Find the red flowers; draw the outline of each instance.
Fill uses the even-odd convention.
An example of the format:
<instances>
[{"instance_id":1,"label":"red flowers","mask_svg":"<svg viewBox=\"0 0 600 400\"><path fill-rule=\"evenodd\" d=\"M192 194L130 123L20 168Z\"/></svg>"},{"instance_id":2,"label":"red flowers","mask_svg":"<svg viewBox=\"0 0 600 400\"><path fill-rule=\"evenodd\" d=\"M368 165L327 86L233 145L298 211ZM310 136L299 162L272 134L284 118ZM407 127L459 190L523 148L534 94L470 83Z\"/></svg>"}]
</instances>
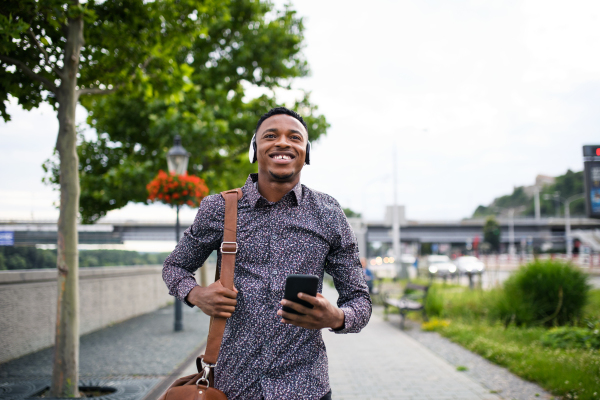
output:
<instances>
[{"instance_id":1,"label":"red flowers","mask_svg":"<svg viewBox=\"0 0 600 400\"><path fill-rule=\"evenodd\" d=\"M148 200L153 201L160 201L166 204L175 205L187 205L191 207L198 207L202 199L207 195L209 191L203 179L196 176L184 174L185 175L176 175L168 174L161 170L158 174L147 186L148 194L149 192Z\"/></svg>"}]
</instances>

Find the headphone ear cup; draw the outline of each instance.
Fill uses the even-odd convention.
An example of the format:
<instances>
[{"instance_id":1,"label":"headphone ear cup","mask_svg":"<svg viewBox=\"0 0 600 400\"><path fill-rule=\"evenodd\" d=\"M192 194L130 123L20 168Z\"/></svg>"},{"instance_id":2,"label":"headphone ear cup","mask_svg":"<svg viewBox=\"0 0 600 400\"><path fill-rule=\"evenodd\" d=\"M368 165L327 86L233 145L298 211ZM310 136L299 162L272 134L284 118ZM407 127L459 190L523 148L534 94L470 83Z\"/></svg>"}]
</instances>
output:
<instances>
[{"instance_id":1,"label":"headphone ear cup","mask_svg":"<svg viewBox=\"0 0 600 400\"><path fill-rule=\"evenodd\" d=\"M257 151L256 147L257 147L256 143L256 139L255 135L253 135L249 149L249 159L250 163L255 163L257 160Z\"/></svg>"},{"instance_id":2,"label":"headphone ear cup","mask_svg":"<svg viewBox=\"0 0 600 400\"><path fill-rule=\"evenodd\" d=\"M305 159L305 164L308 165L310 164L310 158L311 144L309 140L307 143Z\"/></svg>"}]
</instances>

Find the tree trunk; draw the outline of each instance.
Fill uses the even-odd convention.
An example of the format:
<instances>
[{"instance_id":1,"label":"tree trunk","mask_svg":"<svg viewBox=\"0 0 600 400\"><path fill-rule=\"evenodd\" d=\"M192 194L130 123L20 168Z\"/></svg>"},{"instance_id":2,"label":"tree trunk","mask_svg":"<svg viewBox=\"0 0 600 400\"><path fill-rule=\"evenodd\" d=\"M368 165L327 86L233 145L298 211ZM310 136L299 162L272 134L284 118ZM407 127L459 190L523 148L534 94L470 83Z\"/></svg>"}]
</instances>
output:
<instances>
[{"instance_id":1,"label":"tree trunk","mask_svg":"<svg viewBox=\"0 0 600 400\"><path fill-rule=\"evenodd\" d=\"M79 18L69 20L64 62L64 75L57 95L59 106L58 112L59 128L56 146L60 159L60 189L61 193L58 226L57 261L58 275L57 319L56 324L55 349L51 393L52 397L79 397L78 383L79 345L78 249L78 241L77 222L79 207L80 185L79 187L77 144L75 118L76 106L78 101L77 88L77 76L79 65L80 50L83 44L83 19ZM77 5L78 1L72 2Z\"/></svg>"}]
</instances>

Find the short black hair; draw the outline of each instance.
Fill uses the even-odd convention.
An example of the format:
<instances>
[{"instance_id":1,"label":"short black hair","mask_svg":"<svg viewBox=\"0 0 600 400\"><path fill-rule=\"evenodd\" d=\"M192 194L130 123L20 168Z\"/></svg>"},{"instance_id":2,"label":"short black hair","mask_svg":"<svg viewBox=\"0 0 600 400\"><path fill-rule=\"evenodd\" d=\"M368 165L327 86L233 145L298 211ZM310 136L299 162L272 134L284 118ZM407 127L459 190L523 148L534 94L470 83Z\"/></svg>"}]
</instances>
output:
<instances>
[{"instance_id":1,"label":"short black hair","mask_svg":"<svg viewBox=\"0 0 600 400\"><path fill-rule=\"evenodd\" d=\"M261 117L258 122L255 130L255 134L258 132L259 128L264 121L269 118L275 115L283 114L288 115L298 120L304 127L308 136L308 130L307 125L302 117L297 112L288 109L284 107L277 107L272 109L263 115Z\"/></svg>"}]
</instances>

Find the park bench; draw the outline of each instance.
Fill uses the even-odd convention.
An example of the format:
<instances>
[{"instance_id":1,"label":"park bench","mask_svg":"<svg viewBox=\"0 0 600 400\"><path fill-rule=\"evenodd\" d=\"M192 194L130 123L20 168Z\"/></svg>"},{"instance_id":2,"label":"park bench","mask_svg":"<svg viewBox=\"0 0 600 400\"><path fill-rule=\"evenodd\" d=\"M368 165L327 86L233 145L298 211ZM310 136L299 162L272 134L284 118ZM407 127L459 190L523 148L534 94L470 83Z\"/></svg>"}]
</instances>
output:
<instances>
[{"instance_id":1,"label":"park bench","mask_svg":"<svg viewBox=\"0 0 600 400\"><path fill-rule=\"evenodd\" d=\"M426 300L429 288L430 287L411 283L409 282L405 287L402 296L399 298L392 297L392 293L389 292L384 295L384 318L387 319L388 309L390 307L394 307L398 309L401 317L400 328L404 331L404 323L407 312L412 311L422 311L423 319L427 321L427 316L425 308Z\"/></svg>"}]
</instances>

